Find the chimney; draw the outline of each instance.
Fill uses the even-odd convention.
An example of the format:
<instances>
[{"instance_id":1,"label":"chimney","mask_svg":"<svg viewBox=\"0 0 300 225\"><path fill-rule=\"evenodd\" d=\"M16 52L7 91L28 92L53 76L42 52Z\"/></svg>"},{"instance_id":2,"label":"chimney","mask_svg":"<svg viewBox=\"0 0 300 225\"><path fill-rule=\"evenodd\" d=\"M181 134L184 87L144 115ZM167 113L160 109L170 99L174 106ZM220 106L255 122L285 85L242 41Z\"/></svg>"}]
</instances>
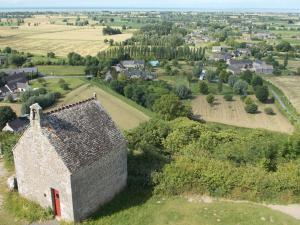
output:
<instances>
[{"instance_id":1,"label":"chimney","mask_svg":"<svg viewBox=\"0 0 300 225\"><path fill-rule=\"evenodd\" d=\"M30 106L30 123L32 127L40 127L41 125L42 111L42 110L41 106L37 103L36 103Z\"/></svg>"}]
</instances>

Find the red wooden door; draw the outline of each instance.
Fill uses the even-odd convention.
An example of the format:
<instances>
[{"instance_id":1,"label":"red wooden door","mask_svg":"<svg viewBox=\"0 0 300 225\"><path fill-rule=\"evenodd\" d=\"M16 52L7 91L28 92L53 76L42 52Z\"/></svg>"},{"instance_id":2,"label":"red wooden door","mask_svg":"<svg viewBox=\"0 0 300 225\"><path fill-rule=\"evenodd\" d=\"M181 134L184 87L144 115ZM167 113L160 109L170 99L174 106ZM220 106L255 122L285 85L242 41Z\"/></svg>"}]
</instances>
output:
<instances>
[{"instance_id":1,"label":"red wooden door","mask_svg":"<svg viewBox=\"0 0 300 225\"><path fill-rule=\"evenodd\" d=\"M52 189L53 207L54 205L54 215L60 217L61 215L60 200L60 196L58 191L54 189Z\"/></svg>"}]
</instances>

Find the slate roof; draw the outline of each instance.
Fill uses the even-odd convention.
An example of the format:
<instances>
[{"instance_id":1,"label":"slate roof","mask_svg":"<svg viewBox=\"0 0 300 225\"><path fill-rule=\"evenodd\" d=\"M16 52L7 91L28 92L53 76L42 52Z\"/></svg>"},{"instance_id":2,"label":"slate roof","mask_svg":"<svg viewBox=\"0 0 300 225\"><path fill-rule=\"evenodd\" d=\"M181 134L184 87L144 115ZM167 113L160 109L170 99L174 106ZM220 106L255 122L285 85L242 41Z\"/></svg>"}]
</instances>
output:
<instances>
[{"instance_id":1,"label":"slate roof","mask_svg":"<svg viewBox=\"0 0 300 225\"><path fill-rule=\"evenodd\" d=\"M7 123L8 126L15 132L20 132L24 130L29 123L29 119L25 118L18 118L12 121Z\"/></svg>"},{"instance_id":2,"label":"slate roof","mask_svg":"<svg viewBox=\"0 0 300 225\"><path fill-rule=\"evenodd\" d=\"M110 152L126 148L126 142L123 136L110 117L104 109L95 98L91 98L82 102L67 106L43 115L42 118L42 132L47 136L68 169L72 173L83 167L90 165L103 157Z\"/></svg>"},{"instance_id":3,"label":"slate roof","mask_svg":"<svg viewBox=\"0 0 300 225\"><path fill-rule=\"evenodd\" d=\"M9 69L1 69L0 72L3 72L9 75L11 75L23 73L23 74L26 73L24 74L33 73L38 73L38 69L35 67L30 67L28 68Z\"/></svg>"}]
</instances>

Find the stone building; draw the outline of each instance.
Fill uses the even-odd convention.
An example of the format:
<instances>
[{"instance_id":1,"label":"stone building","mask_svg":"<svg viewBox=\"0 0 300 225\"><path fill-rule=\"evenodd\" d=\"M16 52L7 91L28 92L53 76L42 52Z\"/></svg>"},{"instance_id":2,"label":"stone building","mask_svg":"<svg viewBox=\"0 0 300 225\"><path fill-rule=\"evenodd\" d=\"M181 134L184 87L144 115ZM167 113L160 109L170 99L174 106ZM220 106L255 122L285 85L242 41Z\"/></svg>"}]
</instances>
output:
<instances>
[{"instance_id":1,"label":"stone building","mask_svg":"<svg viewBox=\"0 0 300 225\"><path fill-rule=\"evenodd\" d=\"M125 187L127 179L127 151L126 142L123 136L109 116L95 97L75 104L66 106L51 112L43 114L42 109L37 103L30 107L30 124L13 150L18 188L20 195L38 203L43 207L51 207L56 217L69 221L80 221L87 218L101 206L109 201Z\"/></svg>"}]
</instances>

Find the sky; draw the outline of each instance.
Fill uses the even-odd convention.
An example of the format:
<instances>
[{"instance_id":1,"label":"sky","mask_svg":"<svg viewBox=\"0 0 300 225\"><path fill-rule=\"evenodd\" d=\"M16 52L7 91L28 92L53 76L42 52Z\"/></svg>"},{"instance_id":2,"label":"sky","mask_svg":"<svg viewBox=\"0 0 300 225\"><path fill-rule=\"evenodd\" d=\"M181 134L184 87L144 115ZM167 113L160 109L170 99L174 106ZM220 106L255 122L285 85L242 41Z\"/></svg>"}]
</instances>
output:
<instances>
[{"instance_id":1,"label":"sky","mask_svg":"<svg viewBox=\"0 0 300 225\"><path fill-rule=\"evenodd\" d=\"M211 8L220 9L278 9L300 9L300 0L113 0L109 1L105 0L0 0L0 8L23 7L32 7L36 8L43 7L99 7L108 8L112 7L125 8L180 8L205 9Z\"/></svg>"}]
</instances>

